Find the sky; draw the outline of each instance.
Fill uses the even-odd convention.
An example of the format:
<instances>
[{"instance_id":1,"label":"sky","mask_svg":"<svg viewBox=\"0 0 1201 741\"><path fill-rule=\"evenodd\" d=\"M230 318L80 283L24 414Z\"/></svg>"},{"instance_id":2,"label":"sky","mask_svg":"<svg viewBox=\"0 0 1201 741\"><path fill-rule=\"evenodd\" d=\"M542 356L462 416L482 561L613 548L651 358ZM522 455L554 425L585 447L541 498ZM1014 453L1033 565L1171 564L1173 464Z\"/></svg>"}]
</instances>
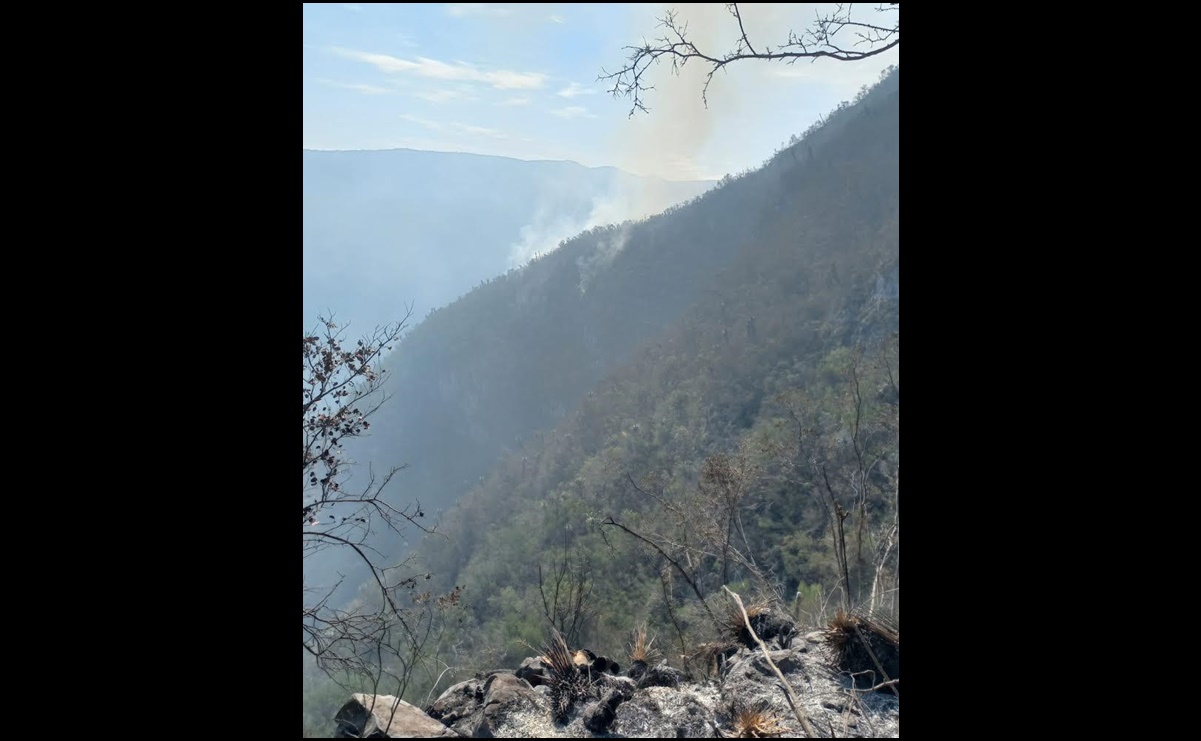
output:
<instances>
[{"instance_id":1,"label":"sky","mask_svg":"<svg viewBox=\"0 0 1201 741\"><path fill-rule=\"evenodd\" d=\"M651 112L630 115L630 100L611 96L599 74L620 68L628 55L623 47L660 36L657 19L668 8L676 8L699 49L719 55L733 48L738 23L722 4L305 3L303 30L303 146L307 149L413 149L478 153L532 160L571 160L590 167L613 166L630 172L673 180L716 179L760 166L794 134L798 135L843 100L851 100L862 85L875 83L883 69L899 62L899 47L863 61L799 60L795 64L750 60L733 63L713 77L706 109L701 97L705 68L693 61L676 77L667 62L652 68L645 103ZM756 48L784 43L789 29L801 33L828 4L738 4L749 39ZM868 13L876 6L856 5Z\"/></svg>"}]
</instances>

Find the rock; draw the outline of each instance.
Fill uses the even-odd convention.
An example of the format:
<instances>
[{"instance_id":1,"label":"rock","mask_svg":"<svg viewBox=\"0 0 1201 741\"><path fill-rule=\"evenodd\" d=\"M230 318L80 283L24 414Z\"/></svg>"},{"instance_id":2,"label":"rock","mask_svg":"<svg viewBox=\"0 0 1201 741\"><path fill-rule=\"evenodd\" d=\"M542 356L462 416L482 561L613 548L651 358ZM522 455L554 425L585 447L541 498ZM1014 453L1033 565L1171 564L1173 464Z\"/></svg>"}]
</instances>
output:
<instances>
[{"instance_id":1,"label":"rock","mask_svg":"<svg viewBox=\"0 0 1201 741\"><path fill-rule=\"evenodd\" d=\"M661 664L654 667L648 667L637 681L637 688L641 689L649 687L678 687L685 678L684 673L665 664Z\"/></svg>"},{"instance_id":2,"label":"rock","mask_svg":"<svg viewBox=\"0 0 1201 741\"><path fill-rule=\"evenodd\" d=\"M391 695L370 695L355 693L335 716L337 727L335 738L406 738L459 737L459 734L410 704Z\"/></svg>"},{"instance_id":3,"label":"rock","mask_svg":"<svg viewBox=\"0 0 1201 741\"><path fill-rule=\"evenodd\" d=\"M511 714L532 711L541 711L544 702L539 694L535 692L528 682L511 674L496 674L488 678L483 689L484 696L482 716L472 735L478 738L488 738L497 737L497 729L506 723L507 717Z\"/></svg>"},{"instance_id":4,"label":"rock","mask_svg":"<svg viewBox=\"0 0 1201 741\"><path fill-rule=\"evenodd\" d=\"M608 731L614 736L639 737L714 737L715 706L718 700L717 692L711 686L693 689L654 687L637 691L632 699L617 707L616 718Z\"/></svg>"},{"instance_id":5,"label":"rock","mask_svg":"<svg viewBox=\"0 0 1201 741\"><path fill-rule=\"evenodd\" d=\"M832 630L807 634L790 648L769 651L766 657L760 648L735 647L720 654L730 658L719 678L688 679L683 672L664 663L651 667L636 661L627 671L632 676L618 676L595 668L604 657L593 657L556 683L542 683L541 678L551 679L548 667L528 658L517 671L493 670L449 687L426 710L427 718L410 706L402 705L387 734L383 729L387 719L368 714L361 704L374 696L357 696L339 715L339 737L471 736L480 737L727 737L756 729L739 716L736 708L764 708L765 719L757 726L762 733L779 731L786 737L800 737L804 733L767 658L776 663L815 728L849 738L899 738L899 699L890 692L855 692L845 668L838 667L838 646L827 643ZM900 640L893 634L876 636L878 640L889 638L894 651ZM535 688L526 676L539 682Z\"/></svg>"},{"instance_id":6,"label":"rock","mask_svg":"<svg viewBox=\"0 0 1201 741\"><path fill-rule=\"evenodd\" d=\"M628 677L618 677L606 674L596 676L593 687L599 694L599 699L587 707L582 714L584 726L589 730L598 733L606 731L615 719L618 706L633 697L637 689L636 683Z\"/></svg>"},{"instance_id":7,"label":"rock","mask_svg":"<svg viewBox=\"0 0 1201 741\"><path fill-rule=\"evenodd\" d=\"M632 697L637 688L637 684L634 680L627 677L623 677L608 675L601 675L596 678L594 684L602 693L608 689L614 689L621 693L626 701Z\"/></svg>"},{"instance_id":8,"label":"rock","mask_svg":"<svg viewBox=\"0 0 1201 741\"><path fill-rule=\"evenodd\" d=\"M584 714L584 725L591 731L598 733L606 731L615 719L617 707L628 698L616 687L612 687L604 691L599 700L588 707Z\"/></svg>"},{"instance_id":9,"label":"rock","mask_svg":"<svg viewBox=\"0 0 1201 741\"><path fill-rule=\"evenodd\" d=\"M728 676L738 673L743 673L750 676L756 673L765 677L775 677L775 673L761 651L756 651L748 655L744 655L731 662ZM797 649L770 651L770 657L783 674L788 674L804 670L797 654L802 652Z\"/></svg>"},{"instance_id":10,"label":"rock","mask_svg":"<svg viewBox=\"0 0 1201 741\"><path fill-rule=\"evenodd\" d=\"M437 700L424 710L429 716L440 721L465 737L473 734L482 714L484 695L483 688L484 682L478 679L472 679L450 686Z\"/></svg>"},{"instance_id":11,"label":"rock","mask_svg":"<svg viewBox=\"0 0 1201 741\"><path fill-rule=\"evenodd\" d=\"M516 676L529 682L532 687L537 687L541 685L545 685L549 679L549 670L539 657L528 657L523 661L521 665L516 671Z\"/></svg>"},{"instance_id":12,"label":"rock","mask_svg":"<svg viewBox=\"0 0 1201 741\"><path fill-rule=\"evenodd\" d=\"M634 660L626 672L626 676L636 681L640 679L647 669L647 665L645 661L641 660Z\"/></svg>"}]
</instances>

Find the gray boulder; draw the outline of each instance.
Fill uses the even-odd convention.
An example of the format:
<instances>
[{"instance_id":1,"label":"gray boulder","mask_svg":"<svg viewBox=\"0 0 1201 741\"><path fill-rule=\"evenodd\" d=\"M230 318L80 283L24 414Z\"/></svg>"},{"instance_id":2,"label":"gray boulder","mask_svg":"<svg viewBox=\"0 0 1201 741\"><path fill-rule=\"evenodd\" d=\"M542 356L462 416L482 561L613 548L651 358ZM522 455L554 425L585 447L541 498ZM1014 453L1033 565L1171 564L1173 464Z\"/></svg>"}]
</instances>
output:
<instances>
[{"instance_id":1,"label":"gray boulder","mask_svg":"<svg viewBox=\"0 0 1201 741\"><path fill-rule=\"evenodd\" d=\"M370 695L355 693L335 716L336 727L335 738L406 738L461 737L458 733L439 722L411 704L390 695Z\"/></svg>"},{"instance_id":2,"label":"gray boulder","mask_svg":"<svg viewBox=\"0 0 1201 741\"><path fill-rule=\"evenodd\" d=\"M435 719L464 736L471 736L474 732L482 714L484 699L483 681L479 679L470 679L448 687L425 711L431 718Z\"/></svg>"}]
</instances>

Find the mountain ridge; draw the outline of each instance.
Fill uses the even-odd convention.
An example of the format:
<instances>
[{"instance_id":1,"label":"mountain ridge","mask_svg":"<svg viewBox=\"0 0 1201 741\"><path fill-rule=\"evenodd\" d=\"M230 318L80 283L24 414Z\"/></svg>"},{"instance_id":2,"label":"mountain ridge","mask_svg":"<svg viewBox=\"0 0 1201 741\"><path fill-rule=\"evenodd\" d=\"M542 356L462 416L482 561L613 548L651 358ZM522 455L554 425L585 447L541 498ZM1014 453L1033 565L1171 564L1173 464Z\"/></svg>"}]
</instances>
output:
<instances>
[{"instance_id":1,"label":"mountain ridge","mask_svg":"<svg viewBox=\"0 0 1201 741\"><path fill-rule=\"evenodd\" d=\"M646 175L633 172L614 165L587 165L574 160L558 159L531 159L475 152L466 152L450 150L427 150L401 147L382 149L321 149L303 148L303 153L372 153L405 152L439 155L462 155L468 157L474 157L505 160L518 162L560 164L574 166L584 169L620 173L633 177L661 181L667 183L706 183L715 184L718 179L708 179L682 180L653 175Z\"/></svg>"},{"instance_id":2,"label":"mountain ridge","mask_svg":"<svg viewBox=\"0 0 1201 741\"><path fill-rule=\"evenodd\" d=\"M591 168L569 161L530 161L487 155L397 150L303 150L303 320L306 328L330 307L337 307L340 322L367 328L399 319L411 303L418 318L451 302L481 282L527 262L534 255L553 251L560 242L598 224L645 216L712 188L712 181L669 181L630 174L615 168Z\"/></svg>"}]
</instances>

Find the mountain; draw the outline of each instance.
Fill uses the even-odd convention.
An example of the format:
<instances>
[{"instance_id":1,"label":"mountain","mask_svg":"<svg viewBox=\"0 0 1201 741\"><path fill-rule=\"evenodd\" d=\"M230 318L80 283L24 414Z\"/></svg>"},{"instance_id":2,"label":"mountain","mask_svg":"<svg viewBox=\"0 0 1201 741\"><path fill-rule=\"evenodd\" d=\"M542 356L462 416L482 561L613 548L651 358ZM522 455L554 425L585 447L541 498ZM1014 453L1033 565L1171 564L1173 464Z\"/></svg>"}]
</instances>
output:
<instances>
[{"instance_id":1,"label":"mountain","mask_svg":"<svg viewBox=\"0 0 1201 741\"><path fill-rule=\"evenodd\" d=\"M380 151L303 151L303 283L305 328L329 309L361 331L403 317L405 304L413 304L417 318L455 299L481 281L526 263L535 253L552 251L559 242L595 225L651 214L710 189L712 182L673 182L637 176L609 167L591 168L565 161L527 161L482 155L397 149Z\"/></svg>"},{"instance_id":2,"label":"mountain","mask_svg":"<svg viewBox=\"0 0 1201 741\"><path fill-rule=\"evenodd\" d=\"M418 324L385 360L392 397L373 419L373 436L347 446L353 457L376 467L411 464L395 481L397 503L418 499L440 528L438 537L375 543L391 562L412 551L428 572L419 599L454 590L447 609L454 641L434 656L438 671L414 680L408 694L421 697L479 670L519 662L554 623L572 647L586 645L608 656L621 655L634 625L654 633L672 665L695 677L705 650L719 644L726 585L751 599L759 613L788 611L800 623L821 627L841 606L899 619L899 69L874 87L841 107L762 165L655 216L593 227L522 267L487 280Z\"/></svg>"},{"instance_id":3,"label":"mountain","mask_svg":"<svg viewBox=\"0 0 1201 741\"><path fill-rule=\"evenodd\" d=\"M393 398L376 416L373 435L356 454L378 466L410 464L402 479L407 494L435 511L453 505L503 454L520 452L537 435L549 433L605 376L626 362L640 345L659 336L692 309L691 322L714 333L743 334L748 321L754 321L765 336L797 326L779 314L796 301L845 294L852 268L842 264L858 258L841 239L855 238L895 208L896 172L896 74L859 103L836 112L826 123L752 173L724 180L722 186L650 218L595 227L566 241L561 248L522 268L495 277L420 322L386 361ZM880 283L896 289L895 253L867 266L871 291ZM884 179L874 158L889 145L892 173ZM837 203L825 212L813 204ZM854 198L854 212L847 214L849 198ZM857 139L872 136L865 149Z\"/></svg>"}]
</instances>

